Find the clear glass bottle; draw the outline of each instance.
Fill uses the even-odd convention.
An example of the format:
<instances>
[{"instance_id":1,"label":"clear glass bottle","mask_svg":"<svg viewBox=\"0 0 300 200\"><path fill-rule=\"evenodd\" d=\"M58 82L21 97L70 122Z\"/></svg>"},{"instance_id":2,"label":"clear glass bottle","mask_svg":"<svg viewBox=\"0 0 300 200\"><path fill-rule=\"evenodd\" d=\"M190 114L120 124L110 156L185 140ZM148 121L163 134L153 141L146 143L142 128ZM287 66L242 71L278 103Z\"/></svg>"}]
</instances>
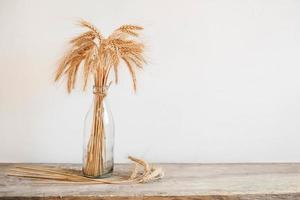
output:
<instances>
[{"instance_id":1,"label":"clear glass bottle","mask_svg":"<svg viewBox=\"0 0 300 200\"><path fill-rule=\"evenodd\" d=\"M84 134L83 157L83 163L82 170L84 176L94 178L102 178L111 176L113 171L114 164L113 160L114 140L114 123L112 114L106 99L106 88L100 88L94 87L94 97L92 105L87 114L85 119Z\"/></svg>"}]
</instances>

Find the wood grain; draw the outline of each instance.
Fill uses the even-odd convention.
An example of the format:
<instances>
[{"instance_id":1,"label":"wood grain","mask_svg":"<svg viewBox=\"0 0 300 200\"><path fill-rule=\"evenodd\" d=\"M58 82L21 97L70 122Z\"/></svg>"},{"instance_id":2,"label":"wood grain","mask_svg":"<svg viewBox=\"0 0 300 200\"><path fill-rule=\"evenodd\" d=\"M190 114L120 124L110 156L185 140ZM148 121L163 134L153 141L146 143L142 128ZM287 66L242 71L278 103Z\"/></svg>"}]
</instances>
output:
<instances>
[{"instance_id":1,"label":"wood grain","mask_svg":"<svg viewBox=\"0 0 300 200\"><path fill-rule=\"evenodd\" d=\"M234 200L239 199L243 200L282 199L300 200L300 163L293 163L285 164L280 164L156 164L164 169L166 175L164 179L157 182L145 184L119 185L91 185L64 183L49 181L40 182L35 180L6 176L8 169L21 164L0 164L0 199L63 199L67 200L71 199L106 200L125 200L130 199L139 200L143 199L154 200L181 200L185 199L190 200L194 199L205 200ZM115 174L124 175L130 170L131 165L121 164L116 164ZM79 169L81 165L75 164L52 164L50 165L70 168Z\"/></svg>"}]
</instances>

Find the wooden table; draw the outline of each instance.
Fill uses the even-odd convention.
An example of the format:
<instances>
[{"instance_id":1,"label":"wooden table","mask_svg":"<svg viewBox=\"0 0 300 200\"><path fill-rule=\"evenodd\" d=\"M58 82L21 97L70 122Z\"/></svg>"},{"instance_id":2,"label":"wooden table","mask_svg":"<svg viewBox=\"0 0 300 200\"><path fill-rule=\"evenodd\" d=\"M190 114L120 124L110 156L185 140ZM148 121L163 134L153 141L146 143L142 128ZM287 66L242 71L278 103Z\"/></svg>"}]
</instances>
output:
<instances>
[{"instance_id":1,"label":"wooden table","mask_svg":"<svg viewBox=\"0 0 300 200\"><path fill-rule=\"evenodd\" d=\"M45 183L39 183L33 180L8 176L5 175L8 169L19 164L0 164L0 199L85 199L89 200L104 199L141 199L156 200L161 199L168 200L172 199L176 200L187 199L212 200L216 199L233 200L237 199L248 200L253 199L258 200L283 199L300 200L300 163L289 164L156 164L163 168L166 175L164 179L156 182L144 184L118 185L82 185L78 184L53 182ZM115 169L116 173L125 173L130 170L131 165L118 164ZM64 164L56 164L56 166L80 168L80 165Z\"/></svg>"}]
</instances>

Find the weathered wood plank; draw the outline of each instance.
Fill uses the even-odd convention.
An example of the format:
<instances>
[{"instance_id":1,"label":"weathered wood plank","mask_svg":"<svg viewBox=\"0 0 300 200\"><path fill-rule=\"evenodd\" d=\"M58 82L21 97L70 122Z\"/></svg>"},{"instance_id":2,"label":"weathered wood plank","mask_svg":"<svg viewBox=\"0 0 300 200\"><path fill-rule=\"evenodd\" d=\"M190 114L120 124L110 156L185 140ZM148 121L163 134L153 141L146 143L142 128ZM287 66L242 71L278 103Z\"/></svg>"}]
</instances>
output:
<instances>
[{"instance_id":1,"label":"weathered wood plank","mask_svg":"<svg viewBox=\"0 0 300 200\"><path fill-rule=\"evenodd\" d=\"M42 183L28 179L6 176L8 169L19 164L0 164L0 199L67 199L88 199L92 200L97 199L106 199L110 200L123 199L133 199L138 200L143 199L156 200L160 199L167 200L197 199L202 200L212 200L216 199L233 200L240 199L244 200L257 199L285 199L300 200L300 163L292 163L288 164L157 164L165 170L166 176L164 179L157 182L145 184L121 185L90 185L52 182ZM130 170L130 165L123 165L116 165L115 173L124 175ZM51 164L57 166L76 168L80 169L80 165L64 164Z\"/></svg>"}]
</instances>

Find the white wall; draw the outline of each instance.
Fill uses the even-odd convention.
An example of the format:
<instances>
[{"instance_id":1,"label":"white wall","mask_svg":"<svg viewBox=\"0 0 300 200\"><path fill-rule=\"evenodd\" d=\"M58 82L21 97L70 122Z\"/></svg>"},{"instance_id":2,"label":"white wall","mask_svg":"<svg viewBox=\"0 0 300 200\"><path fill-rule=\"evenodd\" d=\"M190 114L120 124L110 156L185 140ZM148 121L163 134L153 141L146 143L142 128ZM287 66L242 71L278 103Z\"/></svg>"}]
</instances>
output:
<instances>
[{"instance_id":1,"label":"white wall","mask_svg":"<svg viewBox=\"0 0 300 200\"><path fill-rule=\"evenodd\" d=\"M127 162L126 155L140 156L154 162L300 162L300 33L300 1L270 0L238 1L226 0L176 0L162 1L158 0L100 1L76 1L0 0L0 162L81 162L83 120L91 101L91 93L82 93L79 86L70 96L66 94L64 83L53 84L53 76L57 62L64 51L68 40L82 30L75 25L79 18L89 20L98 26L106 35L123 23L139 24L145 26L144 39L148 47L147 52L149 62L144 71L138 74L139 86L137 95L133 95L127 70L121 71L121 83L110 90L109 97L116 124L115 157L117 162Z\"/></svg>"}]
</instances>

